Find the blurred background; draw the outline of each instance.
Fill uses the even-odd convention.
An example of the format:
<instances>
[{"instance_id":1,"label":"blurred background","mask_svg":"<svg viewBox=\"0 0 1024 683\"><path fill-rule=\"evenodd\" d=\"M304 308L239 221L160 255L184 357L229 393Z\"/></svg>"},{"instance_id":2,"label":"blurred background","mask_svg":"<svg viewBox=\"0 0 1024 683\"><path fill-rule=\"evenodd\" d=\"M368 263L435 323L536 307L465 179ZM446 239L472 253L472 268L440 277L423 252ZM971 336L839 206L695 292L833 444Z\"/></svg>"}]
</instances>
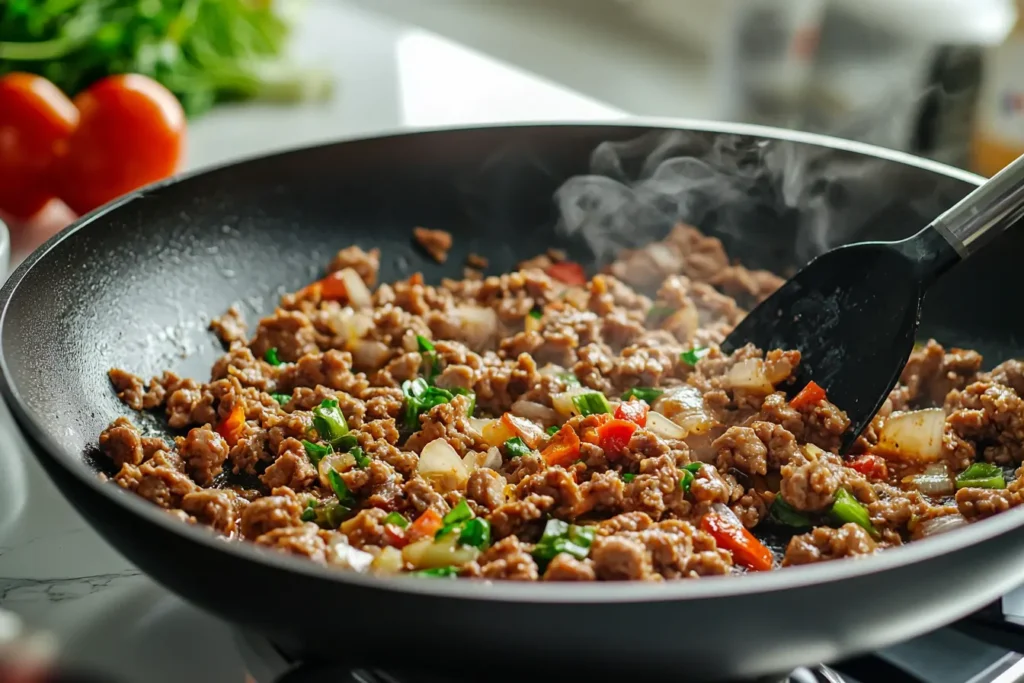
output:
<instances>
[{"instance_id":1,"label":"blurred background","mask_svg":"<svg viewBox=\"0 0 1024 683\"><path fill-rule=\"evenodd\" d=\"M486 123L511 120L602 119L630 116L693 117L767 124L825 133L905 150L989 175L1024 149L1024 28L1017 21L1021 0L351 0L0 0L0 73L27 70L44 75L72 97L106 74L127 71L148 74L171 89L188 114L187 143L179 169L193 169L282 148L406 127ZM16 259L74 215L56 202L31 220L12 221Z\"/></svg>"}]
</instances>

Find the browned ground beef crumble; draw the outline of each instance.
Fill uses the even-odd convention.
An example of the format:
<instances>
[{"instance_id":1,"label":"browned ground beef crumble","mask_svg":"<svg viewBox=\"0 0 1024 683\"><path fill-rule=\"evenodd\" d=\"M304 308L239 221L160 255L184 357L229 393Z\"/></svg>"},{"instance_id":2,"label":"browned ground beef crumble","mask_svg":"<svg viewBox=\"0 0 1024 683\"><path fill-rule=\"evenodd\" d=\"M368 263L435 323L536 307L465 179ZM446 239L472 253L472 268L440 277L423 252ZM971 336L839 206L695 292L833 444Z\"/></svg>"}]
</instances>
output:
<instances>
[{"instance_id":1,"label":"browned ground beef crumble","mask_svg":"<svg viewBox=\"0 0 1024 683\"><path fill-rule=\"evenodd\" d=\"M519 272L426 285L420 276L376 286L380 252L348 246L331 261L325 281L347 282L341 294L318 284L282 298L278 309L249 332L236 306L210 324L229 351L215 363L208 383L167 373L147 382L121 369L109 373L120 400L134 410L162 410L177 436L172 443L143 435L123 416L99 435L99 446L113 464L113 481L188 522L207 525L218 533L351 570L533 581L664 580L765 569L713 529L712 518L757 531L768 547L770 568L870 554L1017 506L1024 495L1017 472L1005 487L953 486L954 478L975 462L992 463L1010 474L1024 459L1024 364L1012 360L983 373L979 354L928 342L914 350L898 385L849 455L837 455L848 417L821 394L790 401L784 391L801 359L797 351L742 348L727 356L716 346L749 308L781 284L777 276L731 264L719 241L679 224L664 241L630 252L583 284L563 282L564 253L552 252L523 263ZM645 396L652 411L617 442L601 430L624 424L604 414L586 415L571 399L578 386L603 393L614 411L630 388L659 389ZM936 431L933 446L913 454L886 446L884 435L899 417L929 408ZM452 244L447 232L417 229L416 240L440 262ZM336 405L350 431L337 441L315 415ZM416 404L415 387L444 397L432 405ZM842 504L864 512L861 520L836 515ZM938 489L920 487L921 472L941 481ZM469 266L487 267L479 256Z\"/></svg>"}]
</instances>

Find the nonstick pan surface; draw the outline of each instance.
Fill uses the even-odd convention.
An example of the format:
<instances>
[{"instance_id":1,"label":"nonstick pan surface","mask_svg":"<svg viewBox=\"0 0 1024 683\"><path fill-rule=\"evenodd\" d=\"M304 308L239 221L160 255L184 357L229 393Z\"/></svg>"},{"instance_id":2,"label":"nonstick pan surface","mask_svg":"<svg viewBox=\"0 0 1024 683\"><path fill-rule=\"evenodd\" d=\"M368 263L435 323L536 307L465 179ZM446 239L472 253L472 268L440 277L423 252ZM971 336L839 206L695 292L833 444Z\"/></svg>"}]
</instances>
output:
<instances>
[{"instance_id":1,"label":"nonstick pan surface","mask_svg":"<svg viewBox=\"0 0 1024 683\"><path fill-rule=\"evenodd\" d=\"M759 574L657 584L552 585L372 578L343 573L244 544L226 542L98 479L92 454L100 430L128 410L114 397L105 371L119 365L146 377L166 369L205 379L220 348L206 329L209 318L240 301L250 320L272 310L279 294L313 280L336 250L353 243L382 249L382 282L420 271L429 283L458 273L470 250L488 256L496 273L553 245L566 247L578 258L589 259L588 244L555 230L558 214L552 197L566 179L591 171L592 153L605 141L637 141L623 148L642 156L672 134L674 154L694 154L724 172L747 173L746 201L676 205L679 216L722 238L731 255L752 266L787 272L822 248L857 239L905 236L967 193L979 178L954 169L871 147L771 129L688 122L648 122L608 125L532 125L418 132L332 144L248 161L147 188L85 217L43 246L15 271L0 293L0 387L34 452L65 496L112 545L156 580L200 606L270 638L293 654L365 664L408 662L490 677L499 669L519 676L625 674L713 680L759 676L880 647L960 618L1024 581L1024 510L1012 510L981 523L872 557ZM1021 353L1024 326L1010 303L1024 296L1018 265L1024 250L1024 231L1015 230L946 277L928 297L922 330L945 343L980 349L988 366ZM410 231L416 225L449 229L456 238L447 266L431 263L411 247ZM670 225L633 225L644 237ZM615 172L626 178L637 171L626 162Z\"/></svg>"}]
</instances>

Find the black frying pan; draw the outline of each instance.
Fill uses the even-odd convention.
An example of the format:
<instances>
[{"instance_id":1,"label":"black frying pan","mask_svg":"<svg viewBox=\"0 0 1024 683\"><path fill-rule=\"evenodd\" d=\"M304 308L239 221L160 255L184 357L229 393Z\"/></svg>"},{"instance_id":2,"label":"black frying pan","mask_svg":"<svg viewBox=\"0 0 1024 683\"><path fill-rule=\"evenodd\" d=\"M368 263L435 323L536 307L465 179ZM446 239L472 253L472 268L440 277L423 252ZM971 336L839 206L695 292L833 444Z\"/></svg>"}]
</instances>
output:
<instances>
[{"instance_id":1,"label":"black frying pan","mask_svg":"<svg viewBox=\"0 0 1024 683\"><path fill-rule=\"evenodd\" d=\"M120 552L168 588L218 615L266 635L292 653L372 664L408 661L455 670L482 681L498 674L581 676L588 670L693 680L753 677L880 647L963 617L1024 581L1024 510L1018 509L963 529L871 557L741 577L719 577L662 584L523 585L353 576L242 543L230 543L173 519L141 499L97 479L90 453L102 428L125 411L108 384L106 369L120 365L146 377L167 368L205 378L219 348L205 328L209 318L241 300L251 318L271 310L279 294L313 280L336 249L352 243L383 248L383 282L421 270L429 282L457 273L469 251L487 254L496 273L557 243L584 257L587 246L556 234L553 194L565 179L588 171L592 152L603 141L644 139L621 148L634 156L606 168L626 179L642 172L638 162L670 127L627 125L522 126L422 132L333 144L244 162L148 188L89 215L48 242L15 271L1 292L0 389L40 461L69 500ZM676 211L723 238L730 253L750 265L785 271L835 242L906 236L964 195L979 178L950 168L881 149L768 129L684 124L688 131L658 153L703 155L712 168L743 179L741 197L707 193L631 225L628 238L656 236ZM945 342L980 349L990 365L1021 352L1024 332L1017 305L1024 293L1018 265L1024 252L1024 230L1017 230L949 275L929 295L922 330ZM410 229L417 224L453 231L456 245L446 267L428 261L410 247ZM607 163L606 146L595 160Z\"/></svg>"}]
</instances>

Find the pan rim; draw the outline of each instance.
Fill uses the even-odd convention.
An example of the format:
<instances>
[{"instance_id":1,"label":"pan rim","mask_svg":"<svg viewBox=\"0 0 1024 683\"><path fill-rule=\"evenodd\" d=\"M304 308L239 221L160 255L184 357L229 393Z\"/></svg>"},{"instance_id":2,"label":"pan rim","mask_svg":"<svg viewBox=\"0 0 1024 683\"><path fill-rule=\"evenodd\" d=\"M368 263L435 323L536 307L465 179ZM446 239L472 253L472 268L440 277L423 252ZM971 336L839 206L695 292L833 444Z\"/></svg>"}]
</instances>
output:
<instances>
[{"instance_id":1,"label":"pan rim","mask_svg":"<svg viewBox=\"0 0 1024 683\"><path fill-rule=\"evenodd\" d=\"M139 189L85 215L45 242L15 270L0 289L0 393L26 438L47 457L98 494L150 523L214 552L228 553L240 559L319 580L338 582L361 588L453 599L550 604L638 603L703 600L796 589L842 581L913 565L945 553L966 549L1024 525L1024 509L1009 510L983 522L979 530L971 525L853 562L829 562L737 577L731 575L656 584L643 582L563 584L461 581L430 581L399 577L374 577L337 570L248 543L224 542L223 538L204 528L185 524L140 498L100 480L84 463L70 464L81 456L61 447L24 407L19 393L12 381L2 337L10 304L25 276L62 242L106 214L161 187L232 166L289 155L307 153L315 149L354 142L482 130L565 127L671 129L750 136L820 146L900 163L976 185L985 181L981 176L935 161L873 145L816 134L757 125L670 118L629 117L602 121L505 122L497 124L412 128L344 138L329 142L238 159L227 163L197 169Z\"/></svg>"}]
</instances>

